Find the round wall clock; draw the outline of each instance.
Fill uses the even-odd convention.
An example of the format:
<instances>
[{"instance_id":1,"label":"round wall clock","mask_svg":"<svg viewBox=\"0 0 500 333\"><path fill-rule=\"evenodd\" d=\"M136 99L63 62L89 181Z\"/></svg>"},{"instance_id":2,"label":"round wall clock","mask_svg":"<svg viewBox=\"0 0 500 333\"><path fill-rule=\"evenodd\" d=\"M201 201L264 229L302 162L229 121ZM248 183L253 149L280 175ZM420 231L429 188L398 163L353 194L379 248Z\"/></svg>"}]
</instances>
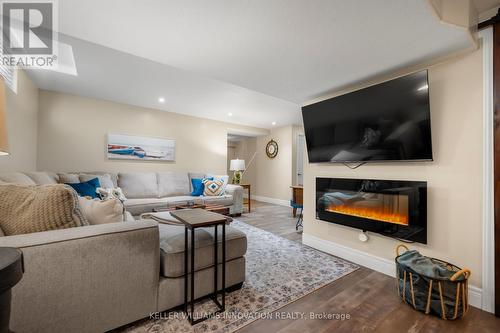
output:
<instances>
[{"instance_id":1,"label":"round wall clock","mask_svg":"<svg viewBox=\"0 0 500 333\"><path fill-rule=\"evenodd\" d=\"M274 158L277 156L278 152L278 146L277 142L272 139L272 140L269 141L266 146L266 153L269 158Z\"/></svg>"}]
</instances>

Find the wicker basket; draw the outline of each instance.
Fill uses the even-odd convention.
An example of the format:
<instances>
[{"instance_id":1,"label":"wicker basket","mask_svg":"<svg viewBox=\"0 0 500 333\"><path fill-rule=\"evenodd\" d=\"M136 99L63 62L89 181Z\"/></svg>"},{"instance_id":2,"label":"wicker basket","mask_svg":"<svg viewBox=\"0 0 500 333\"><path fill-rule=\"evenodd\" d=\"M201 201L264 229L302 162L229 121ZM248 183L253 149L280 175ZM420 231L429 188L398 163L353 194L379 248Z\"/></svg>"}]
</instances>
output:
<instances>
[{"instance_id":1,"label":"wicker basket","mask_svg":"<svg viewBox=\"0 0 500 333\"><path fill-rule=\"evenodd\" d=\"M469 308L468 295L468 280L471 274L470 269L462 269L449 263L434 258L430 258L432 262L446 268L454 273L450 279L429 277L418 273L411 268L400 264L399 259L401 255L400 250L403 249L408 252L408 248L404 245L399 245L396 249L396 270L398 286L398 293L402 300L417 310L430 314L435 315L445 320L453 320L463 317L467 312Z\"/></svg>"}]
</instances>

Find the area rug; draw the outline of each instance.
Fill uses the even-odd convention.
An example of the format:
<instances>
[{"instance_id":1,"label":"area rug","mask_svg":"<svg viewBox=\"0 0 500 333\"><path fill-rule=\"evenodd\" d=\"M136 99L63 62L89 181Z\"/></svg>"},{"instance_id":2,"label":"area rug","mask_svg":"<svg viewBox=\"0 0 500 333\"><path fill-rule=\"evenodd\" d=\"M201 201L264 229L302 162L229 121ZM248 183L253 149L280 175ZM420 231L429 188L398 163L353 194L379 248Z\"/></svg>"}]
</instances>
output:
<instances>
[{"instance_id":1,"label":"area rug","mask_svg":"<svg viewBox=\"0 0 500 333\"><path fill-rule=\"evenodd\" d=\"M268 318L272 312L356 270L358 266L343 260L298 243L289 240L239 221L234 221L231 225L246 233L248 240L248 248L246 256L246 280L243 288L228 294L226 298L226 311L197 325L191 326L182 311L175 311L163 314L157 319L145 319L121 330L121 332L137 333L152 332L232 332L258 319ZM196 314L210 313L216 309L212 301L206 300L196 304L195 310Z\"/></svg>"}]
</instances>

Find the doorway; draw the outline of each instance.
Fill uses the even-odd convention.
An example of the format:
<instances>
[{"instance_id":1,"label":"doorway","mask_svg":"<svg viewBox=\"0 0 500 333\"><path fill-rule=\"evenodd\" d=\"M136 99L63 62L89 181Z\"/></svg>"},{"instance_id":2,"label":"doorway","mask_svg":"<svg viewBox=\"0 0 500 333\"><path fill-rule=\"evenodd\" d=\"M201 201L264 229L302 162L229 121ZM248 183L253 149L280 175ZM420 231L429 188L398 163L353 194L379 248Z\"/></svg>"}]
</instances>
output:
<instances>
[{"instance_id":1,"label":"doorway","mask_svg":"<svg viewBox=\"0 0 500 333\"><path fill-rule=\"evenodd\" d=\"M305 147L305 136L302 134L298 134L297 136L296 151L296 167L295 184L301 186L303 186L304 163Z\"/></svg>"}]
</instances>

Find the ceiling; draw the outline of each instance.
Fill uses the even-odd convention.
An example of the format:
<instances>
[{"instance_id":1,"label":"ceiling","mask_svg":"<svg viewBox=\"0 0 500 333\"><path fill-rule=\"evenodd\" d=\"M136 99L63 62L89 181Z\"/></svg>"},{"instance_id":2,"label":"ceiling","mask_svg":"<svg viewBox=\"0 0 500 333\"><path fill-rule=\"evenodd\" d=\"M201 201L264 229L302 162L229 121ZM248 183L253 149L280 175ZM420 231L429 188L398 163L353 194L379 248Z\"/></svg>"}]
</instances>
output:
<instances>
[{"instance_id":1,"label":"ceiling","mask_svg":"<svg viewBox=\"0 0 500 333\"><path fill-rule=\"evenodd\" d=\"M133 1L129 0L65 0L59 2L59 29L64 34L71 37L61 38L73 47L78 73L77 77L59 73L36 70L30 71L30 75L39 86L45 89L60 91L242 124L268 128L276 121L276 126L301 123L300 105L333 90L472 46L465 29L441 23L425 0L349 0L256 0L252 1L218 0L205 1L199 0L168 1L154 0ZM158 96L165 96L165 103L158 103Z\"/></svg>"},{"instance_id":2,"label":"ceiling","mask_svg":"<svg viewBox=\"0 0 500 333\"><path fill-rule=\"evenodd\" d=\"M500 5L500 0L473 0L474 5L476 9L478 12L479 13L489 10L496 7Z\"/></svg>"},{"instance_id":3,"label":"ceiling","mask_svg":"<svg viewBox=\"0 0 500 333\"><path fill-rule=\"evenodd\" d=\"M50 90L113 101L122 103L184 114L265 128L272 128L272 122L277 122L277 126L301 122L299 106L291 102L193 73L95 44L66 36L60 35L59 41L72 46L78 73L77 76L43 70L31 70L27 73L39 87ZM164 103L159 103L159 97L164 98Z\"/></svg>"}]
</instances>

